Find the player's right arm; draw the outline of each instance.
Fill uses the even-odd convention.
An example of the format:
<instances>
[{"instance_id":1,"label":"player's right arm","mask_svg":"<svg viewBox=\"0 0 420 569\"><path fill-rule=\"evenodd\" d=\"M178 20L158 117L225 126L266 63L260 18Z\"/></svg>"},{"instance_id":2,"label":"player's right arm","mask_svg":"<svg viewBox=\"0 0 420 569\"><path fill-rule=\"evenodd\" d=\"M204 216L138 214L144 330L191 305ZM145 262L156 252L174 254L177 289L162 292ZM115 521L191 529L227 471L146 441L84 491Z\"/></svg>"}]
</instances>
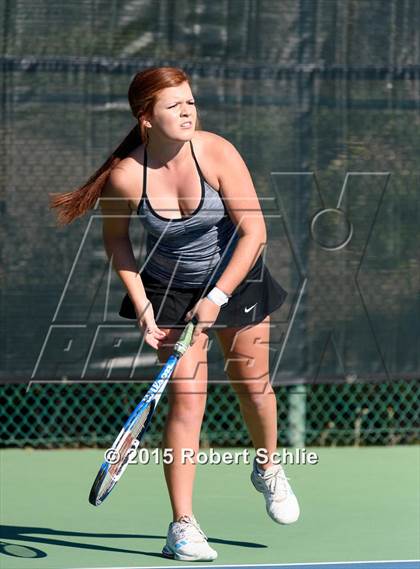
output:
<instances>
[{"instance_id":1,"label":"player's right arm","mask_svg":"<svg viewBox=\"0 0 420 569\"><path fill-rule=\"evenodd\" d=\"M138 271L129 234L129 226L132 212L131 205L135 200L138 190L137 176L133 176L125 169L117 167L112 170L107 182L104 187L101 196L100 205L103 217L103 224L102 229L104 246L108 257L114 269L123 283L133 304L139 325L144 331L149 330L145 338L148 344L157 350L159 341L166 335L156 326L152 304L148 299Z\"/></svg>"}]
</instances>

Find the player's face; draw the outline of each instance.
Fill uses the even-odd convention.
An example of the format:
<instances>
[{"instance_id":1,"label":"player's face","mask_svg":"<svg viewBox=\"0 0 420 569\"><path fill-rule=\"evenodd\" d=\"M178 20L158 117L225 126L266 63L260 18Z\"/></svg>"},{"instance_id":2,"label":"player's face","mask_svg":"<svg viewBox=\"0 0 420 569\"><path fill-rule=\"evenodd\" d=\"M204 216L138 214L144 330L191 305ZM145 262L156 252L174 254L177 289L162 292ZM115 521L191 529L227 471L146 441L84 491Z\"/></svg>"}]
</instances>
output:
<instances>
[{"instance_id":1,"label":"player's face","mask_svg":"<svg viewBox=\"0 0 420 569\"><path fill-rule=\"evenodd\" d=\"M188 82L184 82L178 86L164 89L158 94L158 98L153 111L153 115L150 120L152 125L152 129L160 131L160 133L173 140L190 140L195 130L197 115L194 99Z\"/></svg>"}]
</instances>

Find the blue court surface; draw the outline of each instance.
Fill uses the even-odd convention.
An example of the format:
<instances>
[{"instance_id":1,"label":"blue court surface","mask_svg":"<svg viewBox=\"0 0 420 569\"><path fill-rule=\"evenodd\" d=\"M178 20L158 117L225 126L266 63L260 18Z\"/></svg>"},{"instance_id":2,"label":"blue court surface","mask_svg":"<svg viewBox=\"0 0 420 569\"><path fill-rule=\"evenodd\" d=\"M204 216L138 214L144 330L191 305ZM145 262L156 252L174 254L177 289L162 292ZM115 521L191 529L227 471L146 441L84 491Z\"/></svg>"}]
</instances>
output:
<instances>
[{"instance_id":1,"label":"blue court surface","mask_svg":"<svg viewBox=\"0 0 420 569\"><path fill-rule=\"evenodd\" d=\"M177 564L173 566L180 569L192 568L233 569L256 569L260 568L269 569L420 569L420 560L391 560L387 561L369 561L326 563L280 564L254 564L248 565L244 564L234 565L216 565L212 563L203 565L203 564L190 563L186 565ZM168 565L163 566L152 566L148 567L140 566L115 567L111 569L168 569ZM90 568L80 568L83 569L108 569L110 568L92 567Z\"/></svg>"}]
</instances>

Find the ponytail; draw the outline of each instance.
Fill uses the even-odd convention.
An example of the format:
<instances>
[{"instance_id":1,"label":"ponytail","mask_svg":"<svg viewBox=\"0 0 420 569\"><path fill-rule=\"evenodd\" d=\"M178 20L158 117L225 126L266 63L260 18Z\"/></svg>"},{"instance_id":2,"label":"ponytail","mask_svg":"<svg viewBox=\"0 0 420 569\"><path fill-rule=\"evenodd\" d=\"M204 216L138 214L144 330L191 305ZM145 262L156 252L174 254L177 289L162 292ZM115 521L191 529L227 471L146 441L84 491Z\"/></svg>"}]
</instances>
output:
<instances>
[{"instance_id":1,"label":"ponytail","mask_svg":"<svg viewBox=\"0 0 420 569\"><path fill-rule=\"evenodd\" d=\"M90 209L94 208L98 200L107 181L112 169L123 159L129 155L136 147L142 144L142 138L138 123L129 133L122 142L113 152L103 164L87 181L84 185L73 191L62 193L55 193L49 194L50 198L50 209L57 208L58 212L57 217L60 225L64 225L83 215Z\"/></svg>"}]
</instances>

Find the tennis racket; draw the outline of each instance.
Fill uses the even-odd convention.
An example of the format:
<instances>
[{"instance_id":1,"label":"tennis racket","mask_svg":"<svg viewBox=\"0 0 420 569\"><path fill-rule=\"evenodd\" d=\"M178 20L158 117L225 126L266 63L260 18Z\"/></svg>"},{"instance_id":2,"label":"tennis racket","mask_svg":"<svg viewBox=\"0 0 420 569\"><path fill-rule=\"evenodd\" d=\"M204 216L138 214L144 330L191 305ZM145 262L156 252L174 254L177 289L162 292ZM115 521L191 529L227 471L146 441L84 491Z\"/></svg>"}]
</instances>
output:
<instances>
[{"instance_id":1,"label":"tennis racket","mask_svg":"<svg viewBox=\"0 0 420 569\"><path fill-rule=\"evenodd\" d=\"M106 459L102 464L90 491L89 502L95 506L99 506L110 493L126 469L130 459L136 451L150 424L153 415L162 394L173 372L178 361L187 350L190 345L195 326L198 322L195 315L184 329L179 339L174 346L173 353L166 362L142 400L128 418L112 446L106 453Z\"/></svg>"}]
</instances>

